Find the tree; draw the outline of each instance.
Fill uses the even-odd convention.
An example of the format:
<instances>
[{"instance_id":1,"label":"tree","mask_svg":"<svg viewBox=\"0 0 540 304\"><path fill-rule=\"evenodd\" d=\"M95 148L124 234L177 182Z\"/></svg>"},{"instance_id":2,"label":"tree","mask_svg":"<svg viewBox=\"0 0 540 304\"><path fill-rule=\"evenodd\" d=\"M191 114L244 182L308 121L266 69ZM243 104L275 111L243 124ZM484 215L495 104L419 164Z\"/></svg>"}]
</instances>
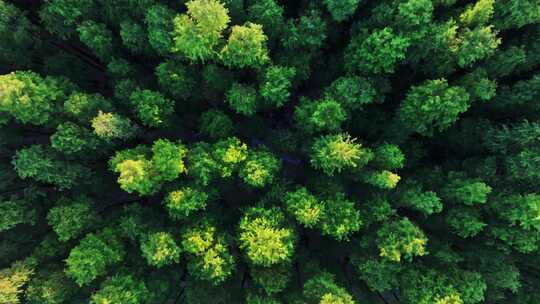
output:
<instances>
[{"instance_id":1,"label":"tree","mask_svg":"<svg viewBox=\"0 0 540 304\"><path fill-rule=\"evenodd\" d=\"M49 224L57 234L59 240L64 242L77 237L89 227L91 227L100 219L92 207L93 203L90 199L84 196L80 196L72 200L65 198L61 198L56 204L56 206L50 209L47 215L47 219Z\"/></svg>"},{"instance_id":2,"label":"tree","mask_svg":"<svg viewBox=\"0 0 540 304\"><path fill-rule=\"evenodd\" d=\"M325 0L324 2L328 9L331 15L334 20L340 22L345 20L353 14L357 8L359 4L360 0Z\"/></svg>"},{"instance_id":3,"label":"tree","mask_svg":"<svg viewBox=\"0 0 540 304\"><path fill-rule=\"evenodd\" d=\"M140 246L143 257L145 258L148 264L159 268L172 263L178 263L179 261L181 250L177 243L171 234L166 232L156 232L154 233L150 233L142 237Z\"/></svg>"},{"instance_id":4,"label":"tree","mask_svg":"<svg viewBox=\"0 0 540 304\"><path fill-rule=\"evenodd\" d=\"M42 125L48 122L52 114L58 110L58 102L65 98L65 93L59 82L52 78L44 78L33 72L16 71L9 74L0 76L0 89L3 93L0 97L0 113L8 114L22 123L28 123L36 125Z\"/></svg>"},{"instance_id":5,"label":"tree","mask_svg":"<svg viewBox=\"0 0 540 304\"><path fill-rule=\"evenodd\" d=\"M159 126L165 123L174 112L174 104L172 100L168 99L160 93L149 90L142 90L138 89L131 94L130 101L135 108L138 116L142 123L148 126L155 127Z\"/></svg>"},{"instance_id":6,"label":"tree","mask_svg":"<svg viewBox=\"0 0 540 304\"><path fill-rule=\"evenodd\" d=\"M76 247L71 250L66 261L67 268L65 273L76 282L80 286L88 284L100 276L106 273L106 268L122 261L124 257L125 253L121 242L115 234L113 230L108 227L96 233L90 233L85 236Z\"/></svg>"},{"instance_id":7,"label":"tree","mask_svg":"<svg viewBox=\"0 0 540 304\"><path fill-rule=\"evenodd\" d=\"M311 165L314 167L321 170L328 175L332 176L337 171L338 173L345 168L354 168L361 167L368 163L373 157L370 150L362 148L362 145L355 142L356 140L347 134L343 133L341 134L322 136L315 141L312 147Z\"/></svg>"},{"instance_id":8,"label":"tree","mask_svg":"<svg viewBox=\"0 0 540 304\"><path fill-rule=\"evenodd\" d=\"M374 31L370 34L360 34L355 37L347 48L345 60L347 64L347 69L354 71L365 71L376 74L389 73L393 72L397 63L405 58L405 53L410 44L407 38L395 33L392 28L386 27L382 29Z\"/></svg>"},{"instance_id":9,"label":"tree","mask_svg":"<svg viewBox=\"0 0 540 304\"><path fill-rule=\"evenodd\" d=\"M224 64L228 66L242 68L246 66L259 66L265 64L269 59L266 44L267 38L262 29L261 25L247 22L244 26L232 26L231 33L224 48L220 52L220 57Z\"/></svg>"},{"instance_id":10,"label":"tree","mask_svg":"<svg viewBox=\"0 0 540 304\"><path fill-rule=\"evenodd\" d=\"M196 82L190 71L186 66L182 65L175 61L169 60L158 65L155 70L155 73L161 88L175 97L185 99L191 96L194 87Z\"/></svg>"},{"instance_id":11,"label":"tree","mask_svg":"<svg viewBox=\"0 0 540 304\"><path fill-rule=\"evenodd\" d=\"M100 138L106 141L119 140L127 140L133 138L138 133L138 129L129 118L120 115L115 113L106 113L99 111L98 115L93 118L91 122L91 125L93 129L93 133Z\"/></svg>"},{"instance_id":12,"label":"tree","mask_svg":"<svg viewBox=\"0 0 540 304\"><path fill-rule=\"evenodd\" d=\"M244 165L240 170L239 174L246 184L255 187L264 187L264 186L272 183L274 176L280 168L280 162L272 153L265 151L255 151L250 153Z\"/></svg>"},{"instance_id":13,"label":"tree","mask_svg":"<svg viewBox=\"0 0 540 304\"><path fill-rule=\"evenodd\" d=\"M115 276L104 282L99 290L91 297L91 304L114 303L122 303L135 304L144 303L148 298L148 291L144 283L135 279L130 275L126 275L122 276Z\"/></svg>"},{"instance_id":14,"label":"tree","mask_svg":"<svg viewBox=\"0 0 540 304\"><path fill-rule=\"evenodd\" d=\"M278 208L266 209L258 207L252 207L246 211L241 220L239 228L240 229L239 242L240 248L244 251L251 264L262 266L269 266L290 261L294 252L294 244L296 237L293 230L285 226L285 218L282 212Z\"/></svg>"},{"instance_id":15,"label":"tree","mask_svg":"<svg viewBox=\"0 0 540 304\"><path fill-rule=\"evenodd\" d=\"M313 227L319 223L324 216L325 208L324 202L319 200L305 188L303 187L293 191L286 193L284 197L284 202L288 212L292 214L297 221L303 225L309 228Z\"/></svg>"},{"instance_id":16,"label":"tree","mask_svg":"<svg viewBox=\"0 0 540 304\"><path fill-rule=\"evenodd\" d=\"M233 110L237 113L249 116L255 114L258 105L257 98L257 93L254 87L238 83L233 83L227 92L226 97L226 101Z\"/></svg>"},{"instance_id":17,"label":"tree","mask_svg":"<svg viewBox=\"0 0 540 304\"><path fill-rule=\"evenodd\" d=\"M445 79L438 79L434 80L430 80L419 86L413 86L408 93L399 110L399 117L405 124L420 134L428 136L432 135L434 131L444 131L449 127L457 120L458 115L466 111L469 107L469 95L463 88L449 86Z\"/></svg>"},{"instance_id":18,"label":"tree","mask_svg":"<svg viewBox=\"0 0 540 304\"><path fill-rule=\"evenodd\" d=\"M379 255L384 258L390 261L399 262L403 259L411 261L414 256L422 256L427 254L426 247L427 239L424 233L407 218L403 218L397 221L387 222L377 231L377 246L379 249Z\"/></svg>"},{"instance_id":19,"label":"tree","mask_svg":"<svg viewBox=\"0 0 540 304\"><path fill-rule=\"evenodd\" d=\"M359 230L362 224L358 210L356 210L354 202L347 200L343 193L336 193L334 196L324 200L324 213L322 216L319 224L323 235L328 235L340 241L349 239L349 235Z\"/></svg>"},{"instance_id":20,"label":"tree","mask_svg":"<svg viewBox=\"0 0 540 304\"><path fill-rule=\"evenodd\" d=\"M53 153L48 149L41 145L33 145L19 150L18 150L12 161L13 166L19 176L23 179L31 178L41 182L52 184L62 189L68 189L74 186L77 181L89 175L88 169L82 166L69 163L52 157Z\"/></svg>"},{"instance_id":21,"label":"tree","mask_svg":"<svg viewBox=\"0 0 540 304\"><path fill-rule=\"evenodd\" d=\"M334 276L327 272L323 272L311 278L304 284L303 293L306 299L314 302L318 302L322 304L339 303L347 304L351 304L355 303L353 297L344 289L338 286L335 282Z\"/></svg>"},{"instance_id":22,"label":"tree","mask_svg":"<svg viewBox=\"0 0 540 304\"><path fill-rule=\"evenodd\" d=\"M174 219L183 219L189 217L193 213L206 207L207 201L209 197L206 193L200 191L189 187L186 187L170 192L165 199L165 205L168 211L170 217Z\"/></svg>"},{"instance_id":23,"label":"tree","mask_svg":"<svg viewBox=\"0 0 540 304\"><path fill-rule=\"evenodd\" d=\"M296 72L295 68L278 66L271 66L265 71L263 84L260 88L260 95L268 102L273 106L280 107L284 105L288 100L290 96L289 90L292 86L291 79L295 76Z\"/></svg>"},{"instance_id":24,"label":"tree","mask_svg":"<svg viewBox=\"0 0 540 304\"><path fill-rule=\"evenodd\" d=\"M189 271L198 279L208 281L214 285L218 285L231 276L235 265L235 260L233 255L229 252L228 245L224 236L219 234L215 226L207 222L203 222L188 229L183 233L182 240L182 248L188 255L189 262L188 267Z\"/></svg>"},{"instance_id":25,"label":"tree","mask_svg":"<svg viewBox=\"0 0 540 304\"><path fill-rule=\"evenodd\" d=\"M222 31L227 28L230 21L229 13L223 4L218 1L210 0L193 0L186 3L187 9L187 14L177 15L174 20L174 46L173 51L180 53L192 61L200 60L205 61L216 57L215 49L218 45L222 37Z\"/></svg>"},{"instance_id":26,"label":"tree","mask_svg":"<svg viewBox=\"0 0 540 304\"><path fill-rule=\"evenodd\" d=\"M298 127L310 133L314 133L322 131L328 131L332 132L339 131L343 122L348 118L347 113L344 108L339 102L332 98L328 98L318 101L309 101L311 100L301 98L301 103L297 106L296 106L294 115Z\"/></svg>"}]
</instances>

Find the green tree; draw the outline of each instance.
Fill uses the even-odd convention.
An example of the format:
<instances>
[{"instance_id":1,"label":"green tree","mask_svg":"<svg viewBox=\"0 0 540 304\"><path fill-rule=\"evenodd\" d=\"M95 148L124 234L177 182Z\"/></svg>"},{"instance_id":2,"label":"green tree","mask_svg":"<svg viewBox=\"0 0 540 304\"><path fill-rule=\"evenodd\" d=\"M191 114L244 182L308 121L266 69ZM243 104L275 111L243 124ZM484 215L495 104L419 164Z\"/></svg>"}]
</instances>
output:
<instances>
[{"instance_id":1,"label":"green tree","mask_svg":"<svg viewBox=\"0 0 540 304\"><path fill-rule=\"evenodd\" d=\"M266 45L267 37L264 33L261 25L247 22L244 26L233 26L231 29L231 33L226 44L220 52L221 59L225 65L229 66L242 68L248 66L259 66L264 64L269 60L267 47Z\"/></svg>"},{"instance_id":2,"label":"green tree","mask_svg":"<svg viewBox=\"0 0 540 304\"><path fill-rule=\"evenodd\" d=\"M50 209L47 215L47 220L49 224L58 236L59 240L64 242L77 237L81 235L88 227L92 227L100 219L93 208L93 202L88 197L80 196L71 200L63 198L56 202L56 206Z\"/></svg>"},{"instance_id":3,"label":"green tree","mask_svg":"<svg viewBox=\"0 0 540 304\"><path fill-rule=\"evenodd\" d=\"M239 246L245 253L251 263L255 265L264 266L269 266L290 261L294 252L294 245L296 236L293 230L287 227L284 215L278 208L266 209L258 207L252 207L246 211L241 219L239 227L240 231L239 240Z\"/></svg>"},{"instance_id":4,"label":"green tree","mask_svg":"<svg viewBox=\"0 0 540 304\"><path fill-rule=\"evenodd\" d=\"M34 72L18 71L12 73L0 76L0 91L2 91L2 95L0 95L0 113L4 113L9 115L24 124L28 123L36 125L43 125L49 122L52 116L58 109L58 103L65 97L65 93L59 82L53 78L43 78Z\"/></svg>"},{"instance_id":5,"label":"green tree","mask_svg":"<svg viewBox=\"0 0 540 304\"><path fill-rule=\"evenodd\" d=\"M395 33L392 28L386 27L382 29L373 31L371 34L360 34L354 37L347 49L345 57L347 68L352 71L365 71L377 74L388 73L392 73L399 62L404 59L406 51L410 44L409 39L400 35Z\"/></svg>"},{"instance_id":6,"label":"green tree","mask_svg":"<svg viewBox=\"0 0 540 304\"><path fill-rule=\"evenodd\" d=\"M122 261L125 254L122 243L115 234L114 229L106 228L96 233L90 233L85 236L76 247L71 250L66 261L66 274L76 282L80 286L88 284L100 276L106 273L107 268Z\"/></svg>"},{"instance_id":7,"label":"green tree","mask_svg":"<svg viewBox=\"0 0 540 304\"><path fill-rule=\"evenodd\" d=\"M143 256L146 260L148 264L159 268L174 263L178 263L180 258L181 249L171 234L167 232L157 232L153 233L149 233L142 237L140 248Z\"/></svg>"},{"instance_id":8,"label":"green tree","mask_svg":"<svg viewBox=\"0 0 540 304\"><path fill-rule=\"evenodd\" d=\"M295 68L279 66L272 66L265 70L264 79L262 85L260 88L260 94L264 100L271 104L272 106L279 107L283 106L288 100L290 96L290 92L289 91L292 85L291 80L295 76L296 72Z\"/></svg>"},{"instance_id":9,"label":"green tree","mask_svg":"<svg viewBox=\"0 0 540 304\"><path fill-rule=\"evenodd\" d=\"M174 46L173 50L180 53L192 61L202 60L203 61L216 58L216 48L222 38L222 31L226 29L230 21L228 9L219 1L211 0L193 0L186 3L187 9L187 14L177 15L174 20Z\"/></svg>"},{"instance_id":10,"label":"green tree","mask_svg":"<svg viewBox=\"0 0 540 304\"><path fill-rule=\"evenodd\" d=\"M144 283L135 279L130 275L118 275L112 277L103 283L100 289L96 293L91 296L91 304L119 303L136 304L145 303L149 296L149 292Z\"/></svg>"},{"instance_id":11,"label":"green tree","mask_svg":"<svg viewBox=\"0 0 540 304\"><path fill-rule=\"evenodd\" d=\"M138 117L144 125L154 127L158 127L164 124L174 112L174 102L161 94L161 93L149 90L140 90L140 89L133 92L130 97L130 101L136 111Z\"/></svg>"},{"instance_id":12,"label":"green tree","mask_svg":"<svg viewBox=\"0 0 540 304\"><path fill-rule=\"evenodd\" d=\"M361 144L357 143L356 140L346 133L341 134L322 136L317 139L312 146L311 159L311 163L314 168L322 170L326 174L332 176L336 171L339 173L345 168L358 168L363 166L369 162L373 157L372 153L369 149L363 148Z\"/></svg>"},{"instance_id":13,"label":"green tree","mask_svg":"<svg viewBox=\"0 0 540 304\"><path fill-rule=\"evenodd\" d=\"M405 124L417 132L424 135L431 136L434 131L444 131L456 121L461 113L465 112L469 107L469 95L462 87L449 86L445 79L437 79L428 81L419 86L413 86L409 91L405 99L400 106L399 111L399 117Z\"/></svg>"}]
</instances>

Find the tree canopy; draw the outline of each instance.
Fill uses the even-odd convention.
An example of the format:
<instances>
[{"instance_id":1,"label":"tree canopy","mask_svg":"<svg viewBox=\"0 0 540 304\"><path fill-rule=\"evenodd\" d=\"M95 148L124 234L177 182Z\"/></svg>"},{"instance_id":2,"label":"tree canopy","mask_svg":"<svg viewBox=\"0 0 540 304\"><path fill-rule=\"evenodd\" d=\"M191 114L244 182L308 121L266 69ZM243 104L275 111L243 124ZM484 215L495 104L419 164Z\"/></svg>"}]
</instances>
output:
<instances>
[{"instance_id":1,"label":"tree canopy","mask_svg":"<svg viewBox=\"0 0 540 304\"><path fill-rule=\"evenodd\" d=\"M0 304L46 304L79 303L104 304L487 304L540 304L540 105L540 0L296 0L40 0L28 1L0 0Z\"/></svg>"}]
</instances>

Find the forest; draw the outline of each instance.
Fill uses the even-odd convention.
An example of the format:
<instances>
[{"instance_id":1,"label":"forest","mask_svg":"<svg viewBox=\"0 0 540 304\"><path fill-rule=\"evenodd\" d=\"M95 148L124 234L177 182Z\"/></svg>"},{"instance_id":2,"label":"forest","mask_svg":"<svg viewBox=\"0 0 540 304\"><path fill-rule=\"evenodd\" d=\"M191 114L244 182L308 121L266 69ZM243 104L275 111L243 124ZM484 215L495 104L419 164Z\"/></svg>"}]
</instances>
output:
<instances>
[{"instance_id":1,"label":"forest","mask_svg":"<svg viewBox=\"0 0 540 304\"><path fill-rule=\"evenodd\" d=\"M540 0L0 0L0 304L540 304L540 185L540 76Z\"/></svg>"}]
</instances>

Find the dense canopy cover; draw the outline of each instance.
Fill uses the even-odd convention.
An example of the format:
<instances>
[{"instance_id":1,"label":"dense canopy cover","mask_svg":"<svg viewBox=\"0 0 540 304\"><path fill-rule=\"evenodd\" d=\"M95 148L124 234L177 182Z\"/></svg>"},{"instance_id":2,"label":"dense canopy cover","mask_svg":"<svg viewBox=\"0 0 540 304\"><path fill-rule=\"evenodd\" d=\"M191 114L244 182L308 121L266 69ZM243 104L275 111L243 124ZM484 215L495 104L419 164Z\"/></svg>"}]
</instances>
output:
<instances>
[{"instance_id":1,"label":"dense canopy cover","mask_svg":"<svg viewBox=\"0 0 540 304\"><path fill-rule=\"evenodd\" d=\"M260 304L415 304L540 304L540 51L540 0L299 0L48 0L26 1L0 0L0 304L39 303L143 304L147 303L226 304L237 303Z\"/></svg>"}]
</instances>

